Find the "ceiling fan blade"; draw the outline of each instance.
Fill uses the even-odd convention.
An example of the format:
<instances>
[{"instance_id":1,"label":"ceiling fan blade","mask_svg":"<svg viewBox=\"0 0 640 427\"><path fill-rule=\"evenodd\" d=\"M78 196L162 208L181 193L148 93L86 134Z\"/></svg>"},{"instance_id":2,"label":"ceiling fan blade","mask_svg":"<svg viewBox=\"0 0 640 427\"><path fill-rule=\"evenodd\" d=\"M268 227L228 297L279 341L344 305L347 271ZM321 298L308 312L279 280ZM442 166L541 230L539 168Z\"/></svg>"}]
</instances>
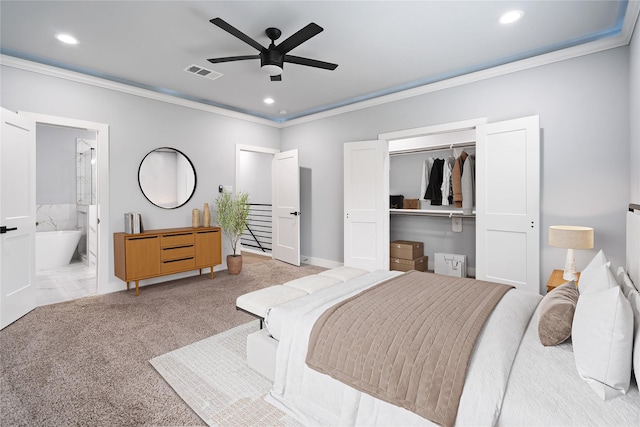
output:
<instances>
[{"instance_id":1,"label":"ceiling fan blade","mask_svg":"<svg viewBox=\"0 0 640 427\"><path fill-rule=\"evenodd\" d=\"M264 48L261 44L251 38L237 29L226 22L220 18L215 18L210 20L211 23L226 31L232 35L248 44L253 47L259 51L263 50Z\"/></svg>"},{"instance_id":2,"label":"ceiling fan blade","mask_svg":"<svg viewBox=\"0 0 640 427\"><path fill-rule=\"evenodd\" d=\"M306 41L323 31L323 28L318 25L314 23L311 23L306 26L279 44L275 49L284 54L285 54Z\"/></svg>"},{"instance_id":3,"label":"ceiling fan blade","mask_svg":"<svg viewBox=\"0 0 640 427\"><path fill-rule=\"evenodd\" d=\"M236 61L254 59L259 59L261 55L247 55L243 56L238 56L228 57L216 58L208 59L209 62L214 63L220 63Z\"/></svg>"},{"instance_id":4,"label":"ceiling fan blade","mask_svg":"<svg viewBox=\"0 0 640 427\"><path fill-rule=\"evenodd\" d=\"M296 56L288 55L284 55L284 62L292 63L296 64L325 69L330 70L335 70L338 66L338 64L331 63L310 59Z\"/></svg>"},{"instance_id":5,"label":"ceiling fan blade","mask_svg":"<svg viewBox=\"0 0 640 427\"><path fill-rule=\"evenodd\" d=\"M282 75L272 75L271 77L270 75L270 80L273 81L281 81L282 79Z\"/></svg>"}]
</instances>

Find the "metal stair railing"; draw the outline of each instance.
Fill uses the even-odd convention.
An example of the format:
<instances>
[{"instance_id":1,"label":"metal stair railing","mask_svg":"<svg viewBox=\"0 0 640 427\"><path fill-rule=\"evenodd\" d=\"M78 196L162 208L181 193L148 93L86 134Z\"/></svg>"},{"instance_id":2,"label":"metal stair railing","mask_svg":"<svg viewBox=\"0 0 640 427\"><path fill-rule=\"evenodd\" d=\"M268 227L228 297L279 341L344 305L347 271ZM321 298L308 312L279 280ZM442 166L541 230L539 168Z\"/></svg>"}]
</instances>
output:
<instances>
[{"instance_id":1,"label":"metal stair railing","mask_svg":"<svg viewBox=\"0 0 640 427\"><path fill-rule=\"evenodd\" d=\"M255 248L266 253L270 253L272 249L272 204L247 203L249 212L246 223L246 229L242 236L240 242L243 247Z\"/></svg>"}]
</instances>

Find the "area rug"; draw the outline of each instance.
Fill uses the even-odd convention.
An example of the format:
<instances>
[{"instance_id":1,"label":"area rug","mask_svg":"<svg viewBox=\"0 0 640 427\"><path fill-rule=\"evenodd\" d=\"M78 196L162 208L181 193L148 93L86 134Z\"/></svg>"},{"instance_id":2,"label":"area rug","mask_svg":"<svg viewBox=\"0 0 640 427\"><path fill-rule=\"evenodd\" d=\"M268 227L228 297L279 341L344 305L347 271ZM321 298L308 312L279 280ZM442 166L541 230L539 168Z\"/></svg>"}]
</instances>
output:
<instances>
[{"instance_id":1,"label":"area rug","mask_svg":"<svg viewBox=\"0 0 640 427\"><path fill-rule=\"evenodd\" d=\"M184 401L210 426L300 426L297 421L266 402L263 398L270 390L272 383L264 377L250 369L246 362L246 336L259 329L258 321L253 321L149 360L151 364Z\"/></svg>"}]
</instances>

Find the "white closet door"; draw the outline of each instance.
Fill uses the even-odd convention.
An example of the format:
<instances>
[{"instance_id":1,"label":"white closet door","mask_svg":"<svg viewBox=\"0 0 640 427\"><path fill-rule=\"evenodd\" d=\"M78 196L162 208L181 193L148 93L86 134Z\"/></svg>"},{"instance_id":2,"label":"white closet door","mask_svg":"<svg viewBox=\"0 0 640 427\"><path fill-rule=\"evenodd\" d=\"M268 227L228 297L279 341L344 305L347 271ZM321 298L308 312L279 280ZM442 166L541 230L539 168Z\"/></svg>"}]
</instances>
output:
<instances>
[{"instance_id":1,"label":"white closet door","mask_svg":"<svg viewBox=\"0 0 640 427\"><path fill-rule=\"evenodd\" d=\"M478 279L510 284L517 288L540 293L540 232L539 227L540 171L539 122L538 115L512 120L477 126L476 201L476 275Z\"/></svg>"},{"instance_id":2,"label":"white closet door","mask_svg":"<svg viewBox=\"0 0 640 427\"><path fill-rule=\"evenodd\" d=\"M348 143L344 145L344 265L371 270L382 269L389 270L389 175L387 142L379 140Z\"/></svg>"}]
</instances>

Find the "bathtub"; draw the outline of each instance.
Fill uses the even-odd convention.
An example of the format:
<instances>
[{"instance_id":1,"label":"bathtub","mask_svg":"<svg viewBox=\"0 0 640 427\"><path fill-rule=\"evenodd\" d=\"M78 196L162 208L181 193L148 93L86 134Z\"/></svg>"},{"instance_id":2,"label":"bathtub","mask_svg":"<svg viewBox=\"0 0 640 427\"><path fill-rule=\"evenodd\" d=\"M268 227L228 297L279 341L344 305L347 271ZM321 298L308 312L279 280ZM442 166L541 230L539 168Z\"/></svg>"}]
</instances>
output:
<instances>
[{"instance_id":1,"label":"bathtub","mask_svg":"<svg viewBox=\"0 0 640 427\"><path fill-rule=\"evenodd\" d=\"M67 230L63 231L54 231L36 232L36 270L42 270L65 266L71 261L81 236L82 232L79 230Z\"/></svg>"}]
</instances>

